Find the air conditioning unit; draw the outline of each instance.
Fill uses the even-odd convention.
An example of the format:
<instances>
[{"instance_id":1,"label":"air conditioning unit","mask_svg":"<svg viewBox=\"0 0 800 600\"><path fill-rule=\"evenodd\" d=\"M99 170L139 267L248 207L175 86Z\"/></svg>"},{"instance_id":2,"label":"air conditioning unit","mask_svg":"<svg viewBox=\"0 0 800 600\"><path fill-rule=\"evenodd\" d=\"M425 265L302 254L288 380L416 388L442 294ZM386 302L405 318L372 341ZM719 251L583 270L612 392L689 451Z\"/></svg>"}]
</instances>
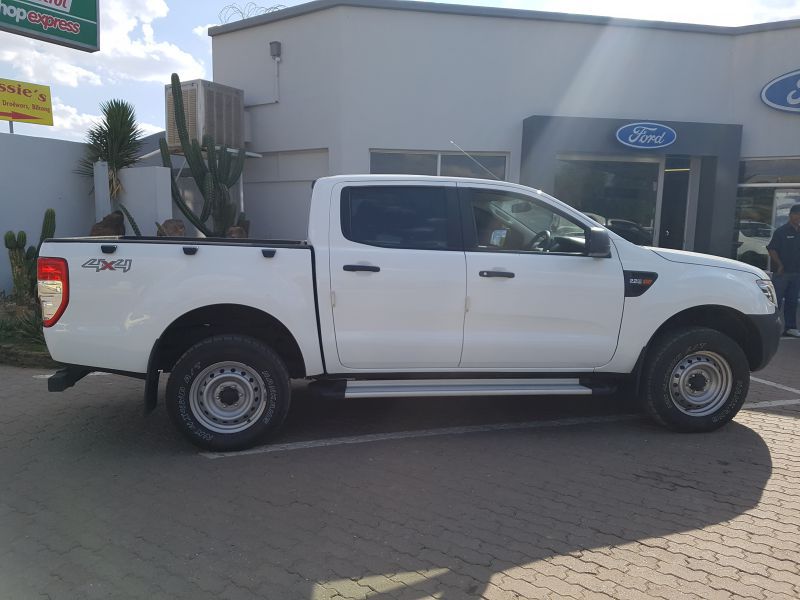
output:
<instances>
[{"instance_id":1,"label":"air conditioning unit","mask_svg":"<svg viewBox=\"0 0 800 600\"><path fill-rule=\"evenodd\" d=\"M197 139L201 144L205 135L213 136L217 145L238 148L244 147L244 91L239 89L204 80L194 80L181 83L184 108L190 140ZM167 144L172 152L180 153L182 150L175 121L172 86L167 84L165 91Z\"/></svg>"}]
</instances>

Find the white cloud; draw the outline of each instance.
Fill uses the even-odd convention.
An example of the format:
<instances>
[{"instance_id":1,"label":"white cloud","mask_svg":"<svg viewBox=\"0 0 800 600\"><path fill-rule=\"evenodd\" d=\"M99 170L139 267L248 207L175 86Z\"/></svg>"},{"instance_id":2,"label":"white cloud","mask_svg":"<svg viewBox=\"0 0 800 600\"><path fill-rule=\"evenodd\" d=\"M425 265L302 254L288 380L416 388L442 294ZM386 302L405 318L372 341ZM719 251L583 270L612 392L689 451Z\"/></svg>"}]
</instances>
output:
<instances>
[{"instance_id":1,"label":"white cloud","mask_svg":"<svg viewBox=\"0 0 800 600\"><path fill-rule=\"evenodd\" d=\"M96 115L81 113L74 107L65 104L57 97L53 99L53 116L54 124L51 137L57 137L77 141L83 141L87 129L100 119L100 115Z\"/></svg>"},{"instance_id":2,"label":"white cloud","mask_svg":"<svg viewBox=\"0 0 800 600\"><path fill-rule=\"evenodd\" d=\"M211 27L218 26L220 23L209 23L211 24L201 25L197 26L192 29L193 34L197 36L202 39L206 47L207 54L210 60L212 53L212 43L211 38L208 34L208 29Z\"/></svg>"},{"instance_id":3,"label":"white cloud","mask_svg":"<svg viewBox=\"0 0 800 600\"><path fill-rule=\"evenodd\" d=\"M91 54L33 41L17 35L3 35L0 39L0 59L24 77L40 83L77 87L86 84L96 86L128 80L135 81L167 83L172 72L178 72L183 79L202 78L205 74L205 64L174 44L156 39L153 22L166 16L169 10L165 0L144 0L140 2L127 2L123 0L104 0L101 5L101 51Z\"/></svg>"},{"instance_id":4,"label":"white cloud","mask_svg":"<svg viewBox=\"0 0 800 600\"><path fill-rule=\"evenodd\" d=\"M101 50L98 54L99 69L108 78L114 80L123 79L167 83L172 72L176 72L184 79L202 78L205 74L204 63L170 42L156 40L152 22L166 16L169 10L164 0L146 0L142 3L132 3L121 0L105 0L102 4L102 21Z\"/></svg>"},{"instance_id":5,"label":"white cloud","mask_svg":"<svg viewBox=\"0 0 800 600\"><path fill-rule=\"evenodd\" d=\"M15 124L15 128L26 134L76 141L84 141L87 130L94 124L101 119L101 115L97 114L82 113L75 107L64 103L60 97L53 97L53 115L54 125L50 127L28 125L21 123ZM139 125L145 135L149 135L163 130L163 128L153 124L140 122Z\"/></svg>"},{"instance_id":6,"label":"white cloud","mask_svg":"<svg viewBox=\"0 0 800 600\"><path fill-rule=\"evenodd\" d=\"M0 61L7 62L20 73L23 77L32 81L46 83L58 83L71 87L76 87L82 82L92 85L101 85L100 76L88 70L64 61L54 61L52 55L39 52L30 40L22 40L13 44L8 44L9 41L17 41L11 36L0 41Z\"/></svg>"},{"instance_id":7,"label":"white cloud","mask_svg":"<svg viewBox=\"0 0 800 600\"><path fill-rule=\"evenodd\" d=\"M202 39L206 40L206 39L210 40L208 33L209 28L214 27L219 25L219 23L211 23L209 24L196 26L191 30L194 34Z\"/></svg>"},{"instance_id":8,"label":"white cloud","mask_svg":"<svg viewBox=\"0 0 800 600\"><path fill-rule=\"evenodd\" d=\"M147 136L164 131L164 127L148 123L139 122L140 127L145 136Z\"/></svg>"}]
</instances>

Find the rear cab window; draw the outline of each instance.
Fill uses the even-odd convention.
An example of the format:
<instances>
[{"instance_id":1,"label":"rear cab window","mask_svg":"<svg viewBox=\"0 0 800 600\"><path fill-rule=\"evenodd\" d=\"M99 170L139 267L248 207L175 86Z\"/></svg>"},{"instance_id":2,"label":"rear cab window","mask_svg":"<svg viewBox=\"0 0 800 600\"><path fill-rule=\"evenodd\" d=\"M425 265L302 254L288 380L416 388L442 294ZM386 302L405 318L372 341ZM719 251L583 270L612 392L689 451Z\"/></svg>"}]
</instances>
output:
<instances>
[{"instance_id":1,"label":"rear cab window","mask_svg":"<svg viewBox=\"0 0 800 600\"><path fill-rule=\"evenodd\" d=\"M439 186L402 186L383 185L379 186L352 186L343 189L341 199L341 228L345 238L356 243L387 248L433 250L456 250L462 247L458 215L457 197L455 188Z\"/></svg>"}]
</instances>

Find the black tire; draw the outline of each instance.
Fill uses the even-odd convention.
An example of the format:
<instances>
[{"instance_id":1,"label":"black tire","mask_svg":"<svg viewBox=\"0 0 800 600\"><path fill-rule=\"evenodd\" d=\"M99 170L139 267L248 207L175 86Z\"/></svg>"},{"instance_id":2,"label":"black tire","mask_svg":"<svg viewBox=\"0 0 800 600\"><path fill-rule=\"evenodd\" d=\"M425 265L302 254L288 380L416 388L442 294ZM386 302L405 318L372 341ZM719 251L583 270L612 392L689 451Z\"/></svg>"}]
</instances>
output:
<instances>
[{"instance_id":1,"label":"black tire","mask_svg":"<svg viewBox=\"0 0 800 600\"><path fill-rule=\"evenodd\" d=\"M202 449L216 451L231 451L245 449L264 441L281 426L289 410L291 393L287 369L279 356L260 340L240 335L218 335L203 340L186 351L173 368L167 384L166 405L173 424L194 444Z\"/></svg>"},{"instance_id":2,"label":"black tire","mask_svg":"<svg viewBox=\"0 0 800 600\"><path fill-rule=\"evenodd\" d=\"M709 328L691 327L666 332L654 340L645 361L641 384L641 399L645 412L658 423L672 430L683 432L706 432L715 430L727 423L736 415L744 403L749 389L750 373L748 361L741 347L729 337L720 332ZM713 400L704 407L699 403L707 389ZM698 404L691 404L686 397L692 397Z\"/></svg>"}]
</instances>

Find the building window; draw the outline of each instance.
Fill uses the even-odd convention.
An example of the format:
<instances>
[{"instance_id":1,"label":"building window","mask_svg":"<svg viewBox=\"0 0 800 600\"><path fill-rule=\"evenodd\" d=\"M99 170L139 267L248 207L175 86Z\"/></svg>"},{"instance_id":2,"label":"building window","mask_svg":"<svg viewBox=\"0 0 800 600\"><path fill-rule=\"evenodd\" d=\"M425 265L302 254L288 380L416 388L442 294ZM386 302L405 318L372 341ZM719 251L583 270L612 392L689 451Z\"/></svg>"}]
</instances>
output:
<instances>
[{"instance_id":1,"label":"building window","mask_svg":"<svg viewBox=\"0 0 800 600\"><path fill-rule=\"evenodd\" d=\"M370 173L375 174L398 174L435 175L506 180L507 155L476 152L470 152L470 157L460 153L426 152L410 152L377 150L370 152Z\"/></svg>"},{"instance_id":2,"label":"building window","mask_svg":"<svg viewBox=\"0 0 800 600\"><path fill-rule=\"evenodd\" d=\"M767 158L765 159L748 159L741 161L740 165L734 237L734 244L737 259L766 270L770 265L766 246L774 230L787 222L789 209L795 204L800 203L800 158Z\"/></svg>"},{"instance_id":3,"label":"building window","mask_svg":"<svg viewBox=\"0 0 800 600\"><path fill-rule=\"evenodd\" d=\"M370 172L373 174L402 174L425 175L438 175L438 154L387 152L371 152L370 159Z\"/></svg>"},{"instance_id":4,"label":"building window","mask_svg":"<svg viewBox=\"0 0 800 600\"><path fill-rule=\"evenodd\" d=\"M502 155L497 155L475 154L470 153L471 158L462 154L441 154L440 169L440 174L444 176L450 176L480 178L486 179L494 175L497 179L504 180L506 173L506 157Z\"/></svg>"},{"instance_id":5,"label":"building window","mask_svg":"<svg viewBox=\"0 0 800 600\"><path fill-rule=\"evenodd\" d=\"M784 159L751 159L741 161L739 172L739 183L743 185L752 184L800 184L800 159L796 158Z\"/></svg>"}]
</instances>

